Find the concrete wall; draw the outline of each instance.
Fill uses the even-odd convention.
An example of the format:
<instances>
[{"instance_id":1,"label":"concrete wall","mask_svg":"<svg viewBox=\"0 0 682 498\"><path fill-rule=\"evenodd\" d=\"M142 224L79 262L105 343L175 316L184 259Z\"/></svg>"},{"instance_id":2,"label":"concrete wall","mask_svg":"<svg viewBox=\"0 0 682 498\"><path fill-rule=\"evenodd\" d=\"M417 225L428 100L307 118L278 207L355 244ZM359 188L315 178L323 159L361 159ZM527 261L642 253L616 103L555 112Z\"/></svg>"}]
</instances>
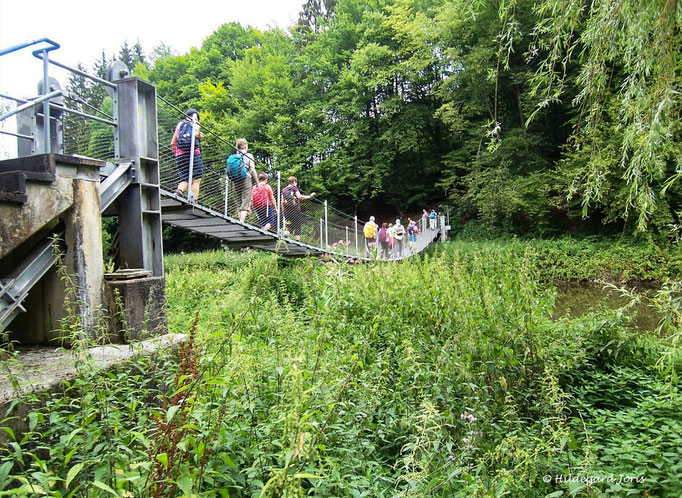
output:
<instances>
[{"instance_id":1,"label":"concrete wall","mask_svg":"<svg viewBox=\"0 0 682 498\"><path fill-rule=\"evenodd\" d=\"M51 229L59 225L64 225L66 251L60 268L52 268L30 292L24 303L27 312L19 315L9 326L13 338L24 344L54 344L54 339L58 337L62 319L68 316L80 322L88 334L95 332L103 305L103 255L102 250L99 181L99 168L105 164L99 161L49 154L0 163L0 170L14 168L26 171L28 201L24 204L0 203L0 255L3 270L27 254L34 244ZM52 174L52 182L46 177L31 180L32 175Z\"/></svg>"}]
</instances>

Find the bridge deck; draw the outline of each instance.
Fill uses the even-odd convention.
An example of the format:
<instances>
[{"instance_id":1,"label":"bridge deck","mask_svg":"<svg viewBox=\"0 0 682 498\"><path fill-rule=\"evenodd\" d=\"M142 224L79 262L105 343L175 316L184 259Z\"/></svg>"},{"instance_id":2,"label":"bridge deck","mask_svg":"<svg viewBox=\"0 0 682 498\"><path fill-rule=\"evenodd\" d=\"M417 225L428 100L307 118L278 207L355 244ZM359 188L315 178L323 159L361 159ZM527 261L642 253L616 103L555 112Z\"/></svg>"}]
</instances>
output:
<instances>
[{"instance_id":1,"label":"bridge deck","mask_svg":"<svg viewBox=\"0 0 682 498\"><path fill-rule=\"evenodd\" d=\"M173 226L189 230L219 239L228 245L236 247L248 247L277 253L287 257L315 256L331 251L285 237L281 237L272 231L265 231L260 228L226 215L202 204L189 202L185 197L181 197L165 190L161 189L161 203L162 221ZM392 258L392 260L404 259L424 250L439 235L439 230L426 229L418 238L413 251L406 249L401 257ZM333 251L347 258L368 259L363 255L357 254L352 246L348 251ZM364 247L359 248L364 251Z\"/></svg>"}]
</instances>

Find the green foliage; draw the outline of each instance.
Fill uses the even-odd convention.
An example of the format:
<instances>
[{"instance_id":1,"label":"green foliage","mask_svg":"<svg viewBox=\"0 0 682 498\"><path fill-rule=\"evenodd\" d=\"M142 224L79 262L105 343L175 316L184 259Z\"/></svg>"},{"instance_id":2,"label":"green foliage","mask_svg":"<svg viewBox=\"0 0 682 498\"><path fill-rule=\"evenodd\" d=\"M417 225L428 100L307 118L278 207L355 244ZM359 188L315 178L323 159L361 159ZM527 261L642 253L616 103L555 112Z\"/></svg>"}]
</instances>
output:
<instances>
[{"instance_id":1,"label":"green foliage","mask_svg":"<svg viewBox=\"0 0 682 498\"><path fill-rule=\"evenodd\" d=\"M527 257L539 274L540 280L548 283L559 281L657 282L661 283L670 280L675 281L682 278L682 254L673 246L667 244L661 245L645 240L564 237L553 240L534 239L522 241L503 237L502 233L491 230L489 226L473 225L459 236L457 242L449 243L440 251L463 253L477 251L479 247L497 247ZM491 238L500 237L496 240L484 241Z\"/></svg>"},{"instance_id":2,"label":"green foliage","mask_svg":"<svg viewBox=\"0 0 682 498\"><path fill-rule=\"evenodd\" d=\"M553 0L501 2L450 0L309 0L302 7L298 23L287 32L277 29L261 31L234 23L223 24L187 54L175 55L163 44L147 59L138 44L123 43L119 55L140 76L152 80L161 96L181 107L191 106L202 110L202 124L216 134L204 141L204 148L223 155L225 144L246 136L263 169L293 175L341 209L365 217L378 211L408 214L446 202L454 207L458 225L474 220L514 233L550 236L566 233L634 233L649 230L662 240L681 222L678 206L682 203L680 128L680 8L668 0L599 0L589 6L581 0ZM68 86L90 105L100 109L107 94L75 76ZM80 121L68 116L65 122L67 149L85 153L68 131L79 131ZM107 146L100 124L87 132L90 149ZM104 53L93 69L101 76L110 60ZM212 143L217 134L226 142Z\"/></svg>"},{"instance_id":3,"label":"green foliage","mask_svg":"<svg viewBox=\"0 0 682 498\"><path fill-rule=\"evenodd\" d=\"M108 488L122 495L320 496L545 496L552 493L634 492L659 496L675 494L680 479L679 414L681 399L670 372L679 372L679 298L673 289L657 301L670 318L661 336L633 331L620 311L587 314L579 319L552 320L555 293L540 282L560 272L544 267L551 244L517 242L477 244L459 242L426 256L399 263L355 265L301 260L287 262L268 254L223 251L167 257L166 271L170 329L187 330L193 322L191 338L178 355L140 361L113 372L82 371L77 379L31 412L32 431L5 446L3 473L6 486L38 486L52 494L105 494ZM645 476L644 482L592 483L545 482L544 475ZM578 243L554 242L553 254L589 259L589 253L576 254Z\"/></svg>"}]
</instances>

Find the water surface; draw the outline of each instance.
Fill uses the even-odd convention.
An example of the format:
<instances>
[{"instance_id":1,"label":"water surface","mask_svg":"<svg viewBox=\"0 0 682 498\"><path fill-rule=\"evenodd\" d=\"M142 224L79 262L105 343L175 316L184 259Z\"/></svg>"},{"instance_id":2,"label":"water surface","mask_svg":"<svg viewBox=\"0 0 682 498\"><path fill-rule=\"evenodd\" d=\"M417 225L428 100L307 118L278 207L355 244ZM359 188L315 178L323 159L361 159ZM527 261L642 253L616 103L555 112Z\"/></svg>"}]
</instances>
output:
<instances>
[{"instance_id":1,"label":"water surface","mask_svg":"<svg viewBox=\"0 0 682 498\"><path fill-rule=\"evenodd\" d=\"M567 316L574 318L580 317L590 311L597 311L601 309L618 309L627 305L630 299L622 296L618 291L597 284L581 283L563 283L556 286L557 295L553 317L557 318ZM661 316L652 308L648 306L645 300L627 311L628 315L632 317L631 325L635 330L648 331L654 331L657 327ZM636 292L645 294L655 292L656 288L638 288Z\"/></svg>"}]
</instances>

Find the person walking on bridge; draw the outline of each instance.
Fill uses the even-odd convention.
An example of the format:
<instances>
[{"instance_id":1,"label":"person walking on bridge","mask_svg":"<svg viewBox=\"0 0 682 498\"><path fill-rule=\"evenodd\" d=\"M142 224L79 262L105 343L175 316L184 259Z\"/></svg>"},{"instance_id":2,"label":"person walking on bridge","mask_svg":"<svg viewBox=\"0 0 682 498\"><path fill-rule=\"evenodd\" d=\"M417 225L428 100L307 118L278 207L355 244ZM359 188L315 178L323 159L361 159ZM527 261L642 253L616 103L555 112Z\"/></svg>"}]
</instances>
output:
<instances>
[{"instance_id":1,"label":"person walking on bridge","mask_svg":"<svg viewBox=\"0 0 682 498\"><path fill-rule=\"evenodd\" d=\"M203 173L203 165L200 141L204 136L200 130L199 121L199 113L195 109L191 108L185 112L185 119L177 124L171 142L171 148L174 154L178 176L180 180L175 192L176 195L182 197L189 186L189 172L190 158L193 154L191 189L195 202L198 198L201 180ZM194 129L194 150L190 151L191 147L192 129Z\"/></svg>"},{"instance_id":2,"label":"person walking on bridge","mask_svg":"<svg viewBox=\"0 0 682 498\"><path fill-rule=\"evenodd\" d=\"M417 225L415 221L410 220L407 230L408 238L408 245L412 254L416 251L416 246L418 231Z\"/></svg>"},{"instance_id":3,"label":"person walking on bridge","mask_svg":"<svg viewBox=\"0 0 682 498\"><path fill-rule=\"evenodd\" d=\"M378 229L374 216L370 216L370 220L364 224L363 231L365 239L365 254L368 258L371 256L372 250L376 245L376 237Z\"/></svg>"},{"instance_id":4,"label":"person walking on bridge","mask_svg":"<svg viewBox=\"0 0 682 498\"><path fill-rule=\"evenodd\" d=\"M228 159L228 170L231 166L231 161L233 157L237 157L237 166L240 171L238 181L234 175L232 178L240 197L239 216L240 223L244 223L247 216L251 213L252 191L252 185L257 185L258 181L258 177L256 171L254 158L252 154L248 153L248 143L246 139L241 138L236 141L236 154L231 155ZM228 172L229 179L231 172Z\"/></svg>"},{"instance_id":5,"label":"person walking on bridge","mask_svg":"<svg viewBox=\"0 0 682 498\"><path fill-rule=\"evenodd\" d=\"M285 221L285 227L288 223L288 229L290 234L294 234L295 240L300 241L301 235L302 220L301 207L301 201L310 199L316 195L315 191L308 195L303 195L297 185L297 178L293 176L288 178L288 185L283 189L281 194L282 210Z\"/></svg>"},{"instance_id":6,"label":"person walking on bridge","mask_svg":"<svg viewBox=\"0 0 682 498\"><path fill-rule=\"evenodd\" d=\"M403 239L405 235L405 229L402 224L400 219L396 219L396 223L394 229L395 231L396 247L395 251L397 259L398 258L402 257L403 253L403 243L404 245Z\"/></svg>"},{"instance_id":7,"label":"person walking on bridge","mask_svg":"<svg viewBox=\"0 0 682 498\"><path fill-rule=\"evenodd\" d=\"M429 214L429 221L430 229L435 231L436 227L437 216L436 211L432 209Z\"/></svg>"},{"instance_id":8,"label":"person walking on bridge","mask_svg":"<svg viewBox=\"0 0 682 498\"><path fill-rule=\"evenodd\" d=\"M378 240L381 245L381 258L387 260L389 259L389 243L390 239L388 231L388 224L383 222L378 234Z\"/></svg>"},{"instance_id":9,"label":"person walking on bridge","mask_svg":"<svg viewBox=\"0 0 682 498\"><path fill-rule=\"evenodd\" d=\"M262 171L258 176L258 184L253 187L252 192L252 204L257 214L260 227L267 232L275 222L276 206L276 200L272 189L268 182L268 174Z\"/></svg>"}]
</instances>

